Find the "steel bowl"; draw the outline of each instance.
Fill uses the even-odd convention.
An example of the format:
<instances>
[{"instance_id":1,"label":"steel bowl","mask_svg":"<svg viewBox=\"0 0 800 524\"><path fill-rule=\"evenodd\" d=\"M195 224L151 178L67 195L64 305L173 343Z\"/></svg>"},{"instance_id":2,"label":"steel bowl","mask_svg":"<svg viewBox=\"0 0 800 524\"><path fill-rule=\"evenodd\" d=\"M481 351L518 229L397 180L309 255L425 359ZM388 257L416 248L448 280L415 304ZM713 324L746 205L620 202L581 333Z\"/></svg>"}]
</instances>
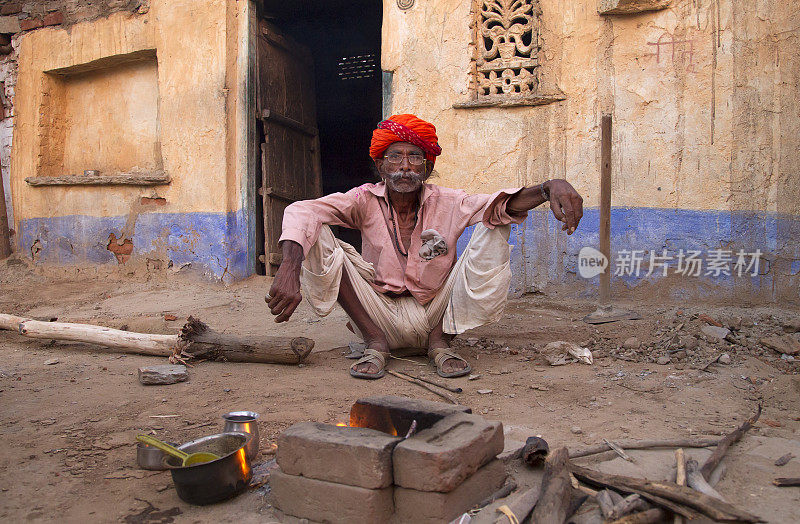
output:
<instances>
[{"instance_id":1,"label":"steel bowl","mask_svg":"<svg viewBox=\"0 0 800 524\"><path fill-rule=\"evenodd\" d=\"M167 466L164 465L163 460L167 456L164 452L157 448L146 444L140 441L137 445L137 464L141 469L150 470L166 470ZM166 443L177 447L177 443L169 442Z\"/></svg>"},{"instance_id":2,"label":"steel bowl","mask_svg":"<svg viewBox=\"0 0 800 524\"><path fill-rule=\"evenodd\" d=\"M167 455L162 462L170 470L178 496L187 503L198 505L212 504L233 497L247 488L252 477L251 465L244 448L252 437L249 433L229 432L204 437L188 442L177 448L188 453L199 452L212 452L222 457L210 462L183 467L179 459Z\"/></svg>"}]
</instances>

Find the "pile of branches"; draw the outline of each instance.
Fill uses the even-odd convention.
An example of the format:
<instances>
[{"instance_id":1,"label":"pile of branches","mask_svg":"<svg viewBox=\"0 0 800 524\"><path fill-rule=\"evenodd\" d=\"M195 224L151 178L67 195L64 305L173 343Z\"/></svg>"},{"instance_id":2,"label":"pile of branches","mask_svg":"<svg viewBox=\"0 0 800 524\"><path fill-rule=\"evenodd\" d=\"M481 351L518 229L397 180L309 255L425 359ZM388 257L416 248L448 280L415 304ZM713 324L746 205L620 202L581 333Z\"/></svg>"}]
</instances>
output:
<instances>
[{"instance_id":1,"label":"pile of branches","mask_svg":"<svg viewBox=\"0 0 800 524\"><path fill-rule=\"evenodd\" d=\"M630 460L618 444L606 440L606 445L571 453L564 446L549 454L545 444L539 437L531 437L525 448L520 449L517 455L530 465L540 462L546 454L541 485L527 490L497 509L500 513L495 522L499 524L524 522L529 515L535 524L564 524L592 496L596 502L601 514L585 522L611 522L615 524L644 524L661 522L669 519L675 522L704 516L719 522L764 522L761 518L724 500L709 482L729 447L740 439L761 416L760 404L756 413L735 430L718 441L656 441L627 445L628 449L639 448L667 447L675 443L691 447L717 446L709 459L700 466L695 460L684 461L683 449L676 449L676 482L658 481L599 472L573 463L572 459L606 451L613 451Z\"/></svg>"}]
</instances>

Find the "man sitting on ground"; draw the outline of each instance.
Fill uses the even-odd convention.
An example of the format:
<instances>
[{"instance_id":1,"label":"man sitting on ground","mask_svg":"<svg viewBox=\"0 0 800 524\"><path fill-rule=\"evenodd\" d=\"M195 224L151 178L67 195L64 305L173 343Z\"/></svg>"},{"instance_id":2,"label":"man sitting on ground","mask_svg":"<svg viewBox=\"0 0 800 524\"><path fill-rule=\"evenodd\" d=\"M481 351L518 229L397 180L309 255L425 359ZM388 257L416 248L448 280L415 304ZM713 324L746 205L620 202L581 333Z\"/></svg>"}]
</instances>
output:
<instances>
[{"instance_id":1,"label":"man sitting on ground","mask_svg":"<svg viewBox=\"0 0 800 524\"><path fill-rule=\"evenodd\" d=\"M301 286L314 312L325 317L338 302L351 320L351 326L366 343L365 355L352 366L350 372L355 378L382 378L390 349L426 348L441 377L456 377L470 373L470 365L449 347L454 335L499 319L505 304L511 277L509 236L511 224L521 224L529 210L549 200L552 211L569 235L574 232L583 214L581 197L567 181L554 179L533 187L507 189L491 194L476 194L425 183L432 171L436 157L441 153L434 126L412 115L396 115L380 123L373 134L370 152L382 181L376 184L368 183L348 191L291 204L285 211L280 242L283 258L266 301L277 322L288 320L302 299ZM337 225L361 231L363 257L352 246L335 238L329 226ZM466 227L476 225L464 253L456 260L456 243Z\"/></svg>"}]
</instances>

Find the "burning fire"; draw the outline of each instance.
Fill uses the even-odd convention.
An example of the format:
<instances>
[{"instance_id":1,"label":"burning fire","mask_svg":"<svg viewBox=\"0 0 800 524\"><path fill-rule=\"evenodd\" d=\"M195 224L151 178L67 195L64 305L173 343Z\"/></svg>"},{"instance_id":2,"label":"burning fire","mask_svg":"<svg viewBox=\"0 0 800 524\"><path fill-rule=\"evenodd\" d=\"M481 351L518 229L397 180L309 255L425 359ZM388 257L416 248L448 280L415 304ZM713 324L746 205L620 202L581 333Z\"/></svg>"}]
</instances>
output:
<instances>
[{"instance_id":1,"label":"burning fire","mask_svg":"<svg viewBox=\"0 0 800 524\"><path fill-rule=\"evenodd\" d=\"M335 424L337 425L336 426L342 427L346 427L349 425L343 422L339 422Z\"/></svg>"}]
</instances>

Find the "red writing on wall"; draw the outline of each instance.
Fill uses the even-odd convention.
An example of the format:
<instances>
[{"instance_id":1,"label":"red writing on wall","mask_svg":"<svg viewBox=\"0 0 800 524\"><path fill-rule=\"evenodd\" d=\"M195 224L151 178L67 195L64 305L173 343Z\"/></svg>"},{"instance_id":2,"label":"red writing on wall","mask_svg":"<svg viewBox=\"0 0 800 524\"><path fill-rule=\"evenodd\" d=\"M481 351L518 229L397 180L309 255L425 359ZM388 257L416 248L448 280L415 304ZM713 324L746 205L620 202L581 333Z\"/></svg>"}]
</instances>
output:
<instances>
[{"instance_id":1,"label":"red writing on wall","mask_svg":"<svg viewBox=\"0 0 800 524\"><path fill-rule=\"evenodd\" d=\"M673 65L678 67L683 66L687 72L695 72L694 63L694 39L679 39L665 31L655 42L647 42L647 46L654 46L654 52L647 56L655 56L657 64L670 61Z\"/></svg>"}]
</instances>

